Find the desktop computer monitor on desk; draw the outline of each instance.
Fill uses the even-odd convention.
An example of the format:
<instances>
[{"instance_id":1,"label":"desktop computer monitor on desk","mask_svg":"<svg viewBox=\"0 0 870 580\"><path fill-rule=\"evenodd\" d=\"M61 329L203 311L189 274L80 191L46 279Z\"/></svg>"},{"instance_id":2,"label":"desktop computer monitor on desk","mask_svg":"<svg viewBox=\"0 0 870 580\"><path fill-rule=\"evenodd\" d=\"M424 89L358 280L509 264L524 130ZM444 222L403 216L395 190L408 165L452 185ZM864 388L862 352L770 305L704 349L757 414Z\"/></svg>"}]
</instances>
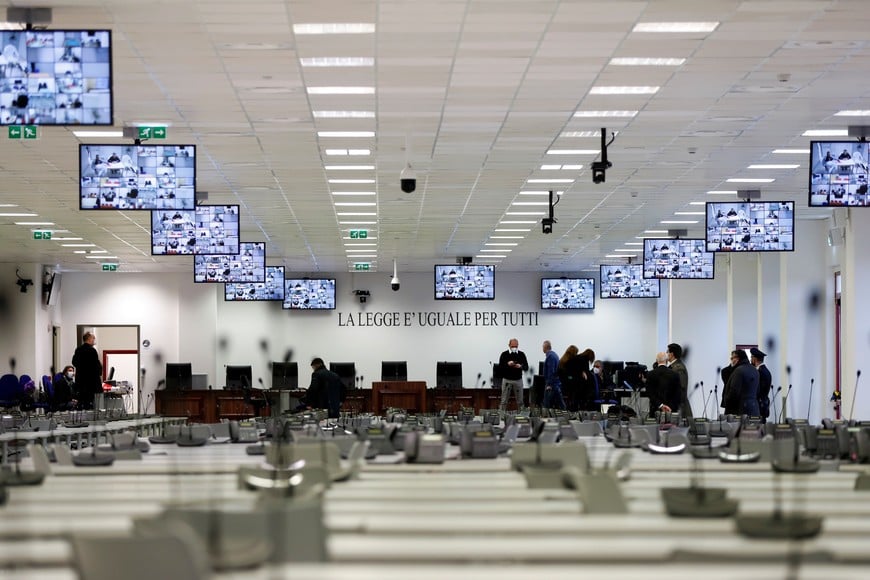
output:
<instances>
[{"instance_id":1,"label":"desktop computer monitor on desk","mask_svg":"<svg viewBox=\"0 0 870 580\"><path fill-rule=\"evenodd\" d=\"M226 378L225 389L245 389L252 388L252 367L249 365L226 365Z\"/></svg>"}]
</instances>

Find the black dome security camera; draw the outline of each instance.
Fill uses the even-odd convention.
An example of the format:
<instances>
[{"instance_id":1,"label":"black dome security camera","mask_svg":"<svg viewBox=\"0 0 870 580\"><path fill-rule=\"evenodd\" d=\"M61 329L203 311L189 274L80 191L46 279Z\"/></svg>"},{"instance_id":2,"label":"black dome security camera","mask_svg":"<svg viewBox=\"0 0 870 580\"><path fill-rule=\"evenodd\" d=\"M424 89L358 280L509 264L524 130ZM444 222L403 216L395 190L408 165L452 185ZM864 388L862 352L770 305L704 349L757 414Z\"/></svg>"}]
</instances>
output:
<instances>
[{"instance_id":1,"label":"black dome security camera","mask_svg":"<svg viewBox=\"0 0 870 580\"><path fill-rule=\"evenodd\" d=\"M400 174L400 186L402 191L406 193L412 193L416 190L417 182L416 172L413 169L409 162Z\"/></svg>"}]
</instances>

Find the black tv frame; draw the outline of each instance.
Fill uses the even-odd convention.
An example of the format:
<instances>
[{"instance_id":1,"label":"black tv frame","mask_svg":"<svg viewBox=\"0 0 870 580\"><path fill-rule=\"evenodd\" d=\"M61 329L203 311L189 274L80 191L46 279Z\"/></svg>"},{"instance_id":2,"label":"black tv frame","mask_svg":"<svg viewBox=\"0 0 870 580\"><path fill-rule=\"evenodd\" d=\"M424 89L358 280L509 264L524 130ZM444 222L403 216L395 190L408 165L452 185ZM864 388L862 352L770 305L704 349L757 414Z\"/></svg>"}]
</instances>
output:
<instances>
[{"instance_id":1,"label":"black tv frame","mask_svg":"<svg viewBox=\"0 0 870 580\"><path fill-rule=\"evenodd\" d=\"M855 140L812 140L810 144L807 201L808 207L870 207L870 166L870 142ZM825 146L834 155L831 146L839 148L851 150L848 171L842 171L839 153L829 162L825 162L821 146ZM855 171L855 164L863 165L863 171ZM824 190L825 199L824 204L818 199ZM859 160L854 159L857 151L860 156ZM843 192L838 196L841 187ZM836 166L836 172L831 169ZM834 190L836 185L837 194Z\"/></svg>"},{"instance_id":2,"label":"black tv frame","mask_svg":"<svg viewBox=\"0 0 870 580\"><path fill-rule=\"evenodd\" d=\"M238 255L241 243L239 205L201 205L191 209L180 209L152 210L151 229L151 256L205 255ZM209 236L201 236L202 232L198 226L202 216L212 214L208 217L223 216L235 216L235 236L229 238L229 246L225 245L221 251L204 251L202 241L211 240L211 228L209 228ZM180 239L186 238L194 241L193 247L188 243L184 243L185 247L178 251L166 250L158 252L154 250L158 241L157 224L158 220L162 222L168 213L173 215L168 220L183 220L188 217L189 229ZM215 213L214 208L224 208L225 212L220 214ZM168 243L168 235L163 243ZM233 212L230 208L235 208Z\"/></svg>"},{"instance_id":3,"label":"black tv frame","mask_svg":"<svg viewBox=\"0 0 870 580\"><path fill-rule=\"evenodd\" d=\"M252 388L252 365L226 365L225 370L225 389L247 389ZM247 385L244 384L243 376L247 378Z\"/></svg>"},{"instance_id":4,"label":"black tv frame","mask_svg":"<svg viewBox=\"0 0 870 580\"><path fill-rule=\"evenodd\" d=\"M381 381L407 381L408 374L407 367L407 361L382 361L381 366Z\"/></svg>"},{"instance_id":5,"label":"black tv frame","mask_svg":"<svg viewBox=\"0 0 870 580\"><path fill-rule=\"evenodd\" d=\"M590 311L595 309L595 282L594 278L588 277L542 277L540 291L540 310L567 311ZM584 282L591 285L591 289L589 295L591 302L591 306L568 306L562 307L550 306L546 306L544 300L545 283L557 283L561 282L567 284L575 282L580 283L581 289Z\"/></svg>"},{"instance_id":6,"label":"black tv frame","mask_svg":"<svg viewBox=\"0 0 870 580\"><path fill-rule=\"evenodd\" d=\"M192 363L165 363L165 390L170 391L192 390Z\"/></svg>"},{"instance_id":7,"label":"black tv frame","mask_svg":"<svg viewBox=\"0 0 870 580\"><path fill-rule=\"evenodd\" d=\"M702 238L645 238L643 241L644 245L643 262L643 278L650 279L687 280L711 280L715 278L715 254L711 252L706 252L706 241ZM689 242L696 246L691 250L710 255L710 276L681 276L655 275L655 269L651 276L647 268L647 253L649 251L649 244L659 244L666 243L670 245L676 244L680 245ZM673 271L668 268L667 272Z\"/></svg>"},{"instance_id":8,"label":"black tv frame","mask_svg":"<svg viewBox=\"0 0 870 580\"><path fill-rule=\"evenodd\" d=\"M796 218L795 211L795 203L791 201L751 201L711 202L707 201L705 207L705 249L709 252L747 253L762 252L783 252L794 251ZM727 226L722 223L730 220L728 213L722 214L721 210L726 208L735 209L735 228L742 230L733 234L741 237L748 236L752 238L759 235L766 238L766 228L774 225L766 223L775 219L780 238L783 236L782 228L787 226L787 219L782 217L782 211L790 212L791 220L790 247L782 248L759 248L745 249L722 247L722 243L711 240L712 235L733 235L727 232L723 234L722 229ZM765 206L759 211L765 216L761 224L751 223L752 217L753 207L759 205ZM712 218L722 221L712 226L710 222L712 212L718 210L718 214ZM774 218L765 217L773 212ZM741 220L740 215L744 215L745 223ZM748 243L741 240L739 244ZM750 232L744 233L744 229ZM791 206L786 208L782 205Z\"/></svg>"},{"instance_id":9,"label":"black tv frame","mask_svg":"<svg viewBox=\"0 0 870 580\"><path fill-rule=\"evenodd\" d=\"M613 299L640 299L651 298L656 299L661 297L661 288L660 279L657 278L651 279L643 277L643 264L625 264L615 265L601 264L599 270L599 296L602 300ZM643 288L646 284L650 289L654 289L654 294L631 295L625 296L613 295L612 290L605 294L605 288L610 288L613 284L605 284L605 280L606 274L605 269L610 269L612 268L623 270L635 270L636 276L631 274L631 279L640 281L641 286L633 286L630 291L630 295L637 288Z\"/></svg>"},{"instance_id":10,"label":"black tv frame","mask_svg":"<svg viewBox=\"0 0 870 580\"><path fill-rule=\"evenodd\" d=\"M440 388L459 389L463 388L463 384L462 361L436 361L436 388Z\"/></svg>"},{"instance_id":11,"label":"black tv frame","mask_svg":"<svg viewBox=\"0 0 870 580\"><path fill-rule=\"evenodd\" d=\"M88 94L98 95L103 93L90 93L83 90L85 86L102 77L85 77L83 73L79 87L83 92L61 91L57 84L58 65L67 64L80 64L82 69L87 63L106 64L108 68L106 93L109 101L107 118L98 122L78 122L66 120L62 122L50 122L28 119L12 122L0 117L0 125L27 125L93 127L114 126L114 97L113 42L111 29L88 29L63 28L44 30L37 29L23 30L0 30L0 41L4 46L10 43L10 37L17 35L24 36L19 45L24 47L24 53L18 46L19 69L22 61L28 70L23 71L21 79L28 101L25 107L15 107L29 109L36 108L32 99L41 97L55 99L51 110L56 114L60 111L67 113L81 110L83 119L87 109L100 109L86 106ZM64 40L63 46L44 47L28 42L27 37L32 34L71 34L106 35L107 45L91 46L82 43L75 47ZM106 61L100 60L89 61L84 58L85 54L80 50L78 55L73 54L70 58L78 58L78 63L73 60L61 60L67 55L66 51L57 57L56 50L67 49L107 50ZM52 75L48 77L33 76L41 73L29 71L36 62L49 64L52 71L41 74ZM56 55L52 60L39 60L38 55L28 53L53 49ZM69 95L66 100L77 95L81 96L76 107L76 99L62 106L57 103L61 95ZM49 89L53 84L55 92L39 93L41 89ZM36 93L31 93L32 81L36 82ZM13 84L17 77L9 77ZM13 63L7 63L6 67L11 67Z\"/></svg>"}]
</instances>

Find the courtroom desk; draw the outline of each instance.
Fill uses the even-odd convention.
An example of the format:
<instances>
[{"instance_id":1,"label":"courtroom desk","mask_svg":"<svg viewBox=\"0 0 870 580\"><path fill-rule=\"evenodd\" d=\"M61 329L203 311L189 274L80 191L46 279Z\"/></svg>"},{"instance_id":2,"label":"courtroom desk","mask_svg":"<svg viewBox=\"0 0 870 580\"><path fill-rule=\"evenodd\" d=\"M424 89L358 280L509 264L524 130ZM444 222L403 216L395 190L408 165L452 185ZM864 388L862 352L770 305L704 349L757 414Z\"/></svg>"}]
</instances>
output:
<instances>
[{"instance_id":1,"label":"courtroom desk","mask_svg":"<svg viewBox=\"0 0 870 580\"><path fill-rule=\"evenodd\" d=\"M160 390L156 391L156 413L188 417L191 422L206 423L216 423L221 419L238 420L254 416L254 405L245 401L245 392L240 390L214 389L216 390L194 390L174 391ZM260 389L252 389L252 399L261 403L260 416L270 416L269 402L274 402L276 395L286 392L291 397L300 397L305 394L305 390L275 391Z\"/></svg>"},{"instance_id":2,"label":"courtroom desk","mask_svg":"<svg viewBox=\"0 0 870 580\"><path fill-rule=\"evenodd\" d=\"M341 405L341 411L357 414L372 412L372 389L355 388L347 390L345 399Z\"/></svg>"},{"instance_id":3,"label":"courtroom desk","mask_svg":"<svg viewBox=\"0 0 870 580\"><path fill-rule=\"evenodd\" d=\"M428 411L426 381L378 381L372 383L372 390L371 407L373 413L380 414L389 408L400 408L412 413L424 413Z\"/></svg>"},{"instance_id":4,"label":"courtroom desk","mask_svg":"<svg viewBox=\"0 0 870 580\"><path fill-rule=\"evenodd\" d=\"M456 389L437 388L428 390L428 395L430 402L430 411L437 413L442 410L446 410L450 414L458 414L461 407L474 409L475 413L488 409L498 409L501 397L501 388L462 388ZM517 411L516 400L511 396L507 406L507 411Z\"/></svg>"}]
</instances>

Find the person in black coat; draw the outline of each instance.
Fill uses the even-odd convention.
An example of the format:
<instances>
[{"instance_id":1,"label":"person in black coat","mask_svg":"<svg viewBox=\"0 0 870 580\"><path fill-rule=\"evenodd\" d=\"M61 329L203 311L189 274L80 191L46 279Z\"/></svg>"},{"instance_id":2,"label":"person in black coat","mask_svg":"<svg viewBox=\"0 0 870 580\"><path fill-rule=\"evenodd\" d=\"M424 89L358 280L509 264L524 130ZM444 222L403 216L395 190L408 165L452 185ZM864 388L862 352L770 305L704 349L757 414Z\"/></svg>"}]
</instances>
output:
<instances>
[{"instance_id":1,"label":"person in black coat","mask_svg":"<svg viewBox=\"0 0 870 580\"><path fill-rule=\"evenodd\" d=\"M750 363L758 370L759 376L759 384L757 397L759 408L759 413L764 421L770 416L770 393L772 385L772 377L770 371L763 362L767 354L754 347L750 349Z\"/></svg>"},{"instance_id":2,"label":"person in black coat","mask_svg":"<svg viewBox=\"0 0 870 580\"><path fill-rule=\"evenodd\" d=\"M49 403L52 411L67 410L75 408L78 402L77 388L75 381L75 368L71 365L66 365L63 370L55 379L52 384L53 395Z\"/></svg>"},{"instance_id":3,"label":"person in black coat","mask_svg":"<svg viewBox=\"0 0 870 580\"><path fill-rule=\"evenodd\" d=\"M327 369L322 358L316 357L311 362L312 374L311 383L304 398L304 405L313 408L328 409L328 418L339 418L340 405L344 397L344 385L338 374Z\"/></svg>"},{"instance_id":4,"label":"person in black coat","mask_svg":"<svg viewBox=\"0 0 870 580\"><path fill-rule=\"evenodd\" d=\"M680 378L675 371L667 366L667 353L661 352L656 355L656 365L646 376L646 394L649 399L649 411L651 416L657 411L665 413L679 411L682 397Z\"/></svg>"},{"instance_id":5,"label":"person in black coat","mask_svg":"<svg viewBox=\"0 0 870 580\"><path fill-rule=\"evenodd\" d=\"M759 416L758 399L759 372L750 363L746 353L743 349L732 351L731 358L734 368L726 386L724 396L725 410L726 414Z\"/></svg>"},{"instance_id":6,"label":"person in black coat","mask_svg":"<svg viewBox=\"0 0 870 580\"><path fill-rule=\"evenodd\" d=\"M94 346L96 336L91 332L85 332L82 338L82 344L76 349L71 362L75 369L76 381L78 388L79 401L84 408L93 408L95 395L102 393L102 375L103 369L98 352Z\"/></svg>"}]
</instances>

